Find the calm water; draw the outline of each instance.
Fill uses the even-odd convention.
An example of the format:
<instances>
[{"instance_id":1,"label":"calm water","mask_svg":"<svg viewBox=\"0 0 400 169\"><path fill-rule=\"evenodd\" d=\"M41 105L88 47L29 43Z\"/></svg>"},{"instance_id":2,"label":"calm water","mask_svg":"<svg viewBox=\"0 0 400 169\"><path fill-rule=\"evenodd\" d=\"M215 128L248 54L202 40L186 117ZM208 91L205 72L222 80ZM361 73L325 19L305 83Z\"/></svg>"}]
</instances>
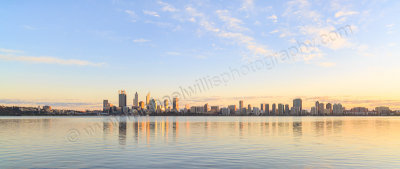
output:
<instances>
[{"instance_id":1,"label":"calm water","mask_svg":"<svg viewBox=\"0 0 400 169\"><path fill-rule=\"evenodd\" d=\"M173 168L264 168L268 167L275 168L400 168L400 117L0 117L0 168Z\"/></svg>"}]
</instances>

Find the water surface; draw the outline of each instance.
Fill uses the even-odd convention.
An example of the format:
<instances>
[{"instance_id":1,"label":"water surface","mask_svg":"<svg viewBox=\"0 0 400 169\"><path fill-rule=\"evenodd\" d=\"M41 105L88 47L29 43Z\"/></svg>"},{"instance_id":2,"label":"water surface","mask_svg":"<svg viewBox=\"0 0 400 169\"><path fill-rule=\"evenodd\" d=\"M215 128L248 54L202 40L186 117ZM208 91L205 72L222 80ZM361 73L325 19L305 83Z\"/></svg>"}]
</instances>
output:
<instances>
[{"instance_id":1,"label":"water surface","mask_svg":"<svg viewBox=\"0 0 400 169\"><path fill-rule=\"evenodd\" d=\"M112 117L0 117L0 168L178 168L267 168L310 168L314 167L333 168L400 168L400 117Z\"/></svg>"}]
</instances>

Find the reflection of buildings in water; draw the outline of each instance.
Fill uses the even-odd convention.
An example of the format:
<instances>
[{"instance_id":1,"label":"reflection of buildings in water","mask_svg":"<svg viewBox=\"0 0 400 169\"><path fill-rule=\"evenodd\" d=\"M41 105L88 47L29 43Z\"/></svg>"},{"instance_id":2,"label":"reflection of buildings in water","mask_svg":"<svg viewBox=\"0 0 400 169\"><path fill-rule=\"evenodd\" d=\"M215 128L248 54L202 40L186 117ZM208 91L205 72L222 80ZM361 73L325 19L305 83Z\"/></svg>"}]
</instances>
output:
<instances>
[{"instance_id":1,"label":"reflection of buildings in water","mask_svg":"<svg viewBox=\"0 0 400 169\"><path fill-rule=\"evenodd\" d=\"M293 135L296 137L301 137L302 135L302 121L293 121L292 125L293 127Z\"/></svg>"},{"instance_id":2,"label":"reflection of buildings in water","mask_svg":"<svg viewBox=\"0 0 400 169\"><path fill-rule=\"evenodd\" d=\"M136 141L136 143L139 143L139 132L140 122L136 121L132 123L134 124L133 125L134 137Z\"/></svg>"},{"instance_id":3,"label":"reflection of buildings in water","mask_svg":"<svg viewBox=\"0 0 400 169\"><path fill-rule=\"evenodd\" d=\"M119 144L122 145L126 145L126 121L120 121L119 124Z\"/></svg>"},{"instance_id":4,"label":"reflection of buildings in water","mask_svg":"<svg viewBox=\"0 0 400 169\"><path fill-rule=\"evenodd\" d=\"M343 125L343 121L341 120L333 120L333 131L335 134L340 133L341 133Z\"/></svg>"},{"instance_id":5,"label":"reflection of buildings in water","mask_svg":"<svg viewBox=\"0 0 400 169\"><path fill-rule=\"evenodd\" d=\"M328 118L325 120L326 128L326 134L332 134L333 130L333 123L332 118Z\"/></svg>"},{"instance_id":6,"label":"reflection of buildings in water","mask_svg":"<svg viewBox=\"0 0 400 169\"><path fill-rule=\"evenodd\" d=\"M173 122L173 137L175 143L177 138L178 138L179 124L176 120Z\"/></svg>"},{"instance_id":7,"label":"reflection of buildings in water","mask_svg":"<svg viewBox=\"0 0 400 169\"><path fill-rule=\"evenodd\" d=\"M314 121L312 126L314 126L314 129L313 129L316 135L318 136L322 136L324 135L324 131L325 123L324 119L320 120Z\"/></svg>"}]
</instances>

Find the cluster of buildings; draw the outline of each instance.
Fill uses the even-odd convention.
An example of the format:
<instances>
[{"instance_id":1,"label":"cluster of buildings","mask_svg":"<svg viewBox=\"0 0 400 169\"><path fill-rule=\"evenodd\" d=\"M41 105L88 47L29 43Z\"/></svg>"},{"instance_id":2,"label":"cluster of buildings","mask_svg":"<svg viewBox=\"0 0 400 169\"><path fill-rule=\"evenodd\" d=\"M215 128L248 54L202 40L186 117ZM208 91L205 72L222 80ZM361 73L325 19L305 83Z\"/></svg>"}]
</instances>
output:
<instances>
[{"instance_id":1,"label":"cluster of buildings","mask_svg":"<svg viewBox=\"0 0 400 169\"><path fill-rule=\"evenodd\" d=\"M145 115L164 115L171 114L178 115L176 114L185 115L223 115L227 116L231 115L244 116L306 116L310 115L313 116L330 116L353 115L357 116L366 115L397 115L398 112L391 111L388 107L377 107L373 110L368 110L368 108L362 107L357 107L347 110L339 103L332 104L330 103L324 103L317 101L314 107L309 111L303 109L303 101L299 98L294 99L291 108L289 104L281 104L283 103L275 104L261 103L259 108L250 104L245 107L243 100L240 100L238 105L230 105L226 107L215 106L211 106L207 103L202 106L190 106L187 104L182 108L179 107L179 98L172 98L172 105L170 105L170 100L166 99L162 102L160 100L156 100L150 97L150 93L147 94L145 102L139 101L137 91L133 100L133 106L127 106L127 95L125 90L121 90L118 92L119 102L118 106L114 106L107 100L103 100L103 114L109 115L112 114L122 114Z\"/></svg>"}]
</instances>

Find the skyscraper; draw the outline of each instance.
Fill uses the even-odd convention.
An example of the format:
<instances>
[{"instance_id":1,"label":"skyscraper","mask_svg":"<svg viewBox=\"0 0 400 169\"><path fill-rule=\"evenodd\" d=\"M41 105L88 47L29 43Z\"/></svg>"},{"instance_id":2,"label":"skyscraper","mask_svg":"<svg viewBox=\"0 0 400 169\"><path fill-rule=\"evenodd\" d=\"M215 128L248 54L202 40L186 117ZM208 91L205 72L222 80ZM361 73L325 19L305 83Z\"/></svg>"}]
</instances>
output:
<instances>
[{"instance_id":1,"label":"skyscraper","mask_svg":"<svg viewBox=\"0 0 400 169\"><path fill-rule=\"evenodd\" d=\"M278 115L284 115L284 105L282 104L278 104Z\"/></svg>"},{"instance_id":2,"label":"skyscraper","mask_svg":"<svg viewBox=\"0 0 400 169\"><path fill-rule=\"evenodd\" d=\"M276 106L275 102L272 106L272 111L271 109L272 115L276 115Z\"/></svg>"},{"instance_id":3,"label":"skyscraper","mask_svg":"<svg viewBox=\"0 0 400 169\"><path fill-rule=\"evenodd\" d=\"M316 115L320 115L319 112L320 112L319 109L319 101L316 101L315 106Z\"/></svg>"},{"instance_id":4,"label":"skyscraper","mask_svg":"<svg viewBox=\"0 0 400 169\"><path fill-rule=\"evenodd\" d=\"M127 104L126 99L126 91L124 90L120 90L119 93L119 107L126 107Z\"/></svg>"},{"instance_id":5,"label":"skyscraper","mask_svg":"<svg viewBox=\"0 0 400 169\"><path fill-rule=\"evenodd\" d=\"M318 115L325 115L325 110L324 103L319 103L318 111Z\"/></svg>"},{"instance_id":6,"label":"skyscraper","mask_svg":"<svg viewBox=\"0 0 400 169\"><path fill-rule=\"evenodd\" d=\"M244 107L243 106L243 100L240 100L239 103L239 108L240 112Z\"/></svg>"},{"instance_id":7,"label":"skyscraper","mask_svg":"<svg viewBox=\"0 0 400 169\"><path fill-rule=\"evenodd\" d=\"M164 102L164 107L166 111L169 105L169 103L168 99L165 99Z\"/></svg>"},{"instance_id":8,"label":"skyscraper","mask_svg":"<svg viewBox=\"0 0 400 169\"><path fill-rule=\"evenodd\" d=\"M265 104L265 113L266 115L270 115L270 113L269 104Z\"/></svg>"},{"instance_id":9,"label":"skyscraper","mask_svg":"<svg viewBox=\"0 0 400 169\"><path fill-rule=\"evenodd\" d=\"M293 114L296 115L300 115L302 111L302 100L299 98L295 99L293 101L293 106L294 110Z\"/></svg>"},{"instance_id":10,"label":"skyscraper","mask_svg":"<svg viewBox=\"0 0 400 169\"><path fill-rule=\"evenodd\" d=\"M262 112L264 109L264 104L260 103L262 104L260 105Z\"/></svg>"},{"instance_id":11,"label":"skyscraper","mask_svg":"<svg viewBox=\"0 0 400 169\"><path fill-rule=\"evenodd\" d=\"M138 94L136 91L135 96L135 97L133 101L133 106L138 107L139 105Z\"/></svg>"},{"instance_id":12,"label":"skyscraper","mask_svg":"<svg viewBox=\"0 0 400 169\"><path fill-rule=\"evenodd\" d=\"M331 103L327 103L326 106L327 111L328 109L329 114L333 113L332 112L332 104Z\"/></svg>"},{"instance_id":13,"label":"skyscraper","mask_svg":"<svg viewBox=\"0 0 400 169\"><path fill-rule=\"evenodd\" d=\"M285 112L284 110L285 114L285 115L289 115L290 113L289 104L286 104L285 107Z\"/></svg>"},{"instance_id":14,"label":"skyscraper","mask_svg":"<svg viewBox=\"0 0 400 169\"><path fill-rule=\"evenodd\" d=\"M147 106L150 102L150 92L149 92L146 97L146 104Z\"/></svg>"},{"instance_id":15,"label":"skyscraper","mask_svg":"<svg viewBox=\"0 0 400 169\"><path fill-rule=\"evenodd\" d=\"M178 104L179 99L177 98L173 98L173 110L178 111L179 111L179 102Z\"/></svg>"}]
</instances>

